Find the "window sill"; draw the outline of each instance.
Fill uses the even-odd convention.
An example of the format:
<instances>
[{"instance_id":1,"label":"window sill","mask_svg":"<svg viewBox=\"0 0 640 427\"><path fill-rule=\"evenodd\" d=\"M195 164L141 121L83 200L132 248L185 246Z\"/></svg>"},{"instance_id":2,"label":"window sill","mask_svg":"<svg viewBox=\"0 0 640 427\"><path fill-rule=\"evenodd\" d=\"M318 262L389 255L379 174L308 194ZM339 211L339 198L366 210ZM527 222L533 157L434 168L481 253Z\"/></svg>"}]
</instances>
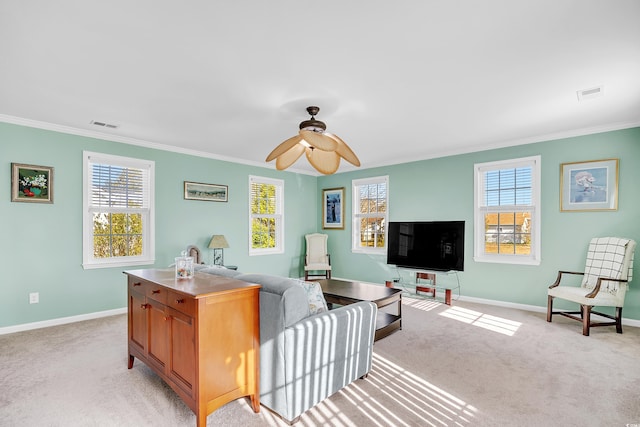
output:
<instances>
[{"instance_id":1,"label":"window sill","mask_svg":"<svg viewBox=\"0 0 640 427\"><path fill-rule=\"evenodd\" d=\"M251 251L249 252L249 256L257 256L268 255L283 254L284 252L285 251L281 250L277 249L279 250L273 250L255 251Z\"/></svg>"},{"instance_id":2,"label":"window sill","mask_svg":"<svg viewBox=\"0 0 640 427\"><path fill-rule=\"evenodd\" d=\"M91 269L112 268L127 267L140 266L144 266L151 265L155 263L155 259L147 259L149 260L125 261L120 260L111 262L86 262L82 265L85 270Z\"/></svg>"},{"instance_id":3,"label":"window sill","mask_svg":"<svg viewBox=\"0 0 640 427\"><path fill-rule=\"evenodd\" d=\"M515 256L511 256L505 255L506 256L494 257L473 257L474 262L485 263L507 264L516 265L534 265L536 266L541 264L541 261L538 259L524 258Z\"/></svg>"},{"instance_id":4,"label":"window sill","mask_svg":"<svg viewBox=\"0 0 640 427\"><path fill-rule=\"evenodd\" d=\"M387 249L386 248L366 249L360 249L362 248L354 249L352 247L352 253L358 254L379 255L386 255L387 251Z\"/></svg>"}]
</instances>

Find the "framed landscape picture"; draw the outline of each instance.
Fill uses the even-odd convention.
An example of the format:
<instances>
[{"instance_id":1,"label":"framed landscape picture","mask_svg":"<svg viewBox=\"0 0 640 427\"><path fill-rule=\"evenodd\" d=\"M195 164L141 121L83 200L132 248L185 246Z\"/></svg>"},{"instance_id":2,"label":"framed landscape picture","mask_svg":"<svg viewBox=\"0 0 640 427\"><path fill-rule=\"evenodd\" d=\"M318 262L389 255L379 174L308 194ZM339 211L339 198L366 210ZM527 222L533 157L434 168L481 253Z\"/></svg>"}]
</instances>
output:
<instances>
[{"instance_id":1,"label":"framed landscape picture","mask_svg":"<svg viewBox=\"0 0 640 427\"><path fill-rule=\"evenodd\" d=\"M618 159L608 159L604 160L566 163L561 164L561 192L560 201L561 211L596 211L617 210L618 198Z\"/></svg>"},{"instance_id":2,"label":"framed landscape picture","mask_svg":"<svg viewBox=\"0 0 640 427\"><path fill-rule=\"evenodd\" d=\"M228 202L228 186L224 185L199 183L184 181L184 199L189 200L197 200L221 202Z\"/></svg>"},{"instance_id":3,"label":"framed landscape picture","mask_svg":"<svg viewBox=\"0 0 640 427\"><path fill-rule=\"evenodd\" d=\"M12 187L11 194L11 202L17 202L40 203L53 203L53 182L54 168L52 167L13 163L12 164L12 176L11 183Z\"/></svg>"},{"instance_id":4,"label":"framed landscape picture","mask_svg":"<svg viewBox=\"0 0 640 427\"><path fill-rule=\"evenodd\" d=\"M344 187L341 188L324 189L322 195L322 205L323 229L344 229L344 198L345 190Z\"/></svg>"}]
</instances>

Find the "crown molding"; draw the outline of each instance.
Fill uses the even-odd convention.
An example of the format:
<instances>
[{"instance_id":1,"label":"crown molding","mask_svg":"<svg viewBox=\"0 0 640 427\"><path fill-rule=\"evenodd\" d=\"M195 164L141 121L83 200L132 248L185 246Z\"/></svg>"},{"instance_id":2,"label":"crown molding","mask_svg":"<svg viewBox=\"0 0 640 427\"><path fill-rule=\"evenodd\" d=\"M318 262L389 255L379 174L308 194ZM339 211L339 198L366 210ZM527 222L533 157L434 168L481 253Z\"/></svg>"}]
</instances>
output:
<instances>
[{"instance_id":1,"label":"crown molding","mask_svg":"<svg viewBox=\"0 0 640 427\"><path fill-rule=\"evenodd\" d=\"M565 131L529 137L513 140L507 140L486 145L480 150L476 148L449 150L442 151L430 156L418 158L414 157L408 158L398 159L388 162L382 162L368 165L366 169L378 167L388 166L425 160L490 150L543 142L564 139L626 129L640 127L640 120L628 122L620 122L604 125Z\"/></svg>"},{"instance_id":2,"label":"crown molding","mask_svg":"<svg viewBox=\"0 0 640 427\"><path fill-rule=\"evenodd\" d=\"M214 154L197 150L188 149L175 146L127 137L78 128L46 122L2 114L0 114L0 122L8 123L22 126L79 136L138 146L154 149L199 157L208 158L222 161L275 170L275 166L263 163ZM289 168L286 172L316 176L319 174L312 172L293 168Z\"/></svg>"},{"instance_id":3,"label":"crown molding","mask_svg":"<svg viewBox=\"0 0 640 427\"><path fill-rule=\"evenodd\" d=\"M274 170L275 166L268 164L214 154L197 150L187 149L175 146L88 130L13 116L0 114L0 122L2 122L51 131L121 143L206 158ZM640 120L628 122L622 122L535 136L513 140L507 140L486 145L480 150L473 148L442 151L426 157L415 157L397 159L387 162L379 162L355 169L345 165L344 170L335 172L336 174L347 173L356 170L362 170L451 156L541 142L563 139L632 128L640 126ZM320 176L318 172L291 168L285 172L314 176Z\"/></svg>"}]
</instances>

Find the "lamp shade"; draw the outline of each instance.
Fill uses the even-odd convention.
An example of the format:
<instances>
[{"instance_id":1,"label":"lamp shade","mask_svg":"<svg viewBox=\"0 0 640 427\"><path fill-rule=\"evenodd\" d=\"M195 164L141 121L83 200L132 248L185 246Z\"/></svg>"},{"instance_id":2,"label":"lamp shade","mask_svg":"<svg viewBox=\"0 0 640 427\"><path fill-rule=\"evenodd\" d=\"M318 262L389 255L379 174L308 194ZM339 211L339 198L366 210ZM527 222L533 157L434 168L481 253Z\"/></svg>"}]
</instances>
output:
<instances>
[{"instance_id":1,"label":"lamp shade","mask_svg":"<svg viewBox=\"0 0 640 427\"><path fill-rule=\"evenodd\" d=\"M224 235L213 235L209 243L208 248L212 249L223 248L227 248L229 247L228 243L225 238Z\"/></svg>"}]
</instances>

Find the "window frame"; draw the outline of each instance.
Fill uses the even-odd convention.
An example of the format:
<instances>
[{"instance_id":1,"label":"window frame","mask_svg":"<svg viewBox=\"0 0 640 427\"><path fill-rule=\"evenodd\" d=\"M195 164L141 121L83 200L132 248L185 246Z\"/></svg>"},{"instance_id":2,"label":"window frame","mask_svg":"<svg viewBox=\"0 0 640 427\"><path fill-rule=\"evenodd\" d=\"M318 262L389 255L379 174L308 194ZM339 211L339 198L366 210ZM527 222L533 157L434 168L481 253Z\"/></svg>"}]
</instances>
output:
<instances>
[{"instance_id":1,"label":"window frame","mask_svg":"<svg viewBox=\"0 0 640 427\"><path fill-rule=\"evenodd\" d=\"M284 207L284 180L250 175L249 177L248 198L249 202L248 206L249 220L248 244L249 256L256 256L276 254L281 254L285 252L284 245L284 226L285 222ZM259 184L274 185L276 188L276 214L253 214L251 211L252 201L252 184ZM252 231L253 219L259 217L268 217L276 219L276 246L273 248L253 248L253 233Z\"/></svg>"},{"instance_id":2,"label":"window frame","mask_svg":"<svg viewBox=\"0 0 640 427\"><path fill-rule=\"evenodd\" d=\"M474 164L474 261L479 262L528 265L540 265L541 259L541 155ZM531 253L527 255L505 254L485 254L485 224L484 213L489 212L514 212L531 211ZM524 167L531 167L531 205L524 205L484 206L485 189L484 176L485 172L507 169L521 168Z\"/></svg>"},{"instance_id":3,"label":"window frame","mask_svg":"<svg viewBox=\"0 0 640 427\"><path fill-rule=\"evenodd\" d=\"M352 253L356 253L376 255L386 255L387 249L389 210L389 175L379 176L352 180ZM370 214L362 214L357 210L360 205L360 195L359 188L364 185L379 184L384 183L386 187L386 196L385 198L386 210L382 216L380 213ZM360 218L374 218L383 217L383 221L385 225L384 240L384 246L371 248L360 246Z\"/></svg>"},{"instance_id":4,"label":"window frame","mask_svg":"<svg viewBox=\"0 0 640 427\"><path fill-rule=\"evenodd\" d=\"M155 162L148 160L87 151L83 151L83 218L82 222L83 230L83 269L91 269L135 266L155 264ZM142 232L143 245L142 255L136 256L101 258L94 258L93 211L104 210L91 207L92 176L91 164L102 164L139 169L147 171L145 184L147 188L148 207L144 208L114 209L105 209L115 213L141 213L143 227Z\"/></svg>"}]
</instances>

